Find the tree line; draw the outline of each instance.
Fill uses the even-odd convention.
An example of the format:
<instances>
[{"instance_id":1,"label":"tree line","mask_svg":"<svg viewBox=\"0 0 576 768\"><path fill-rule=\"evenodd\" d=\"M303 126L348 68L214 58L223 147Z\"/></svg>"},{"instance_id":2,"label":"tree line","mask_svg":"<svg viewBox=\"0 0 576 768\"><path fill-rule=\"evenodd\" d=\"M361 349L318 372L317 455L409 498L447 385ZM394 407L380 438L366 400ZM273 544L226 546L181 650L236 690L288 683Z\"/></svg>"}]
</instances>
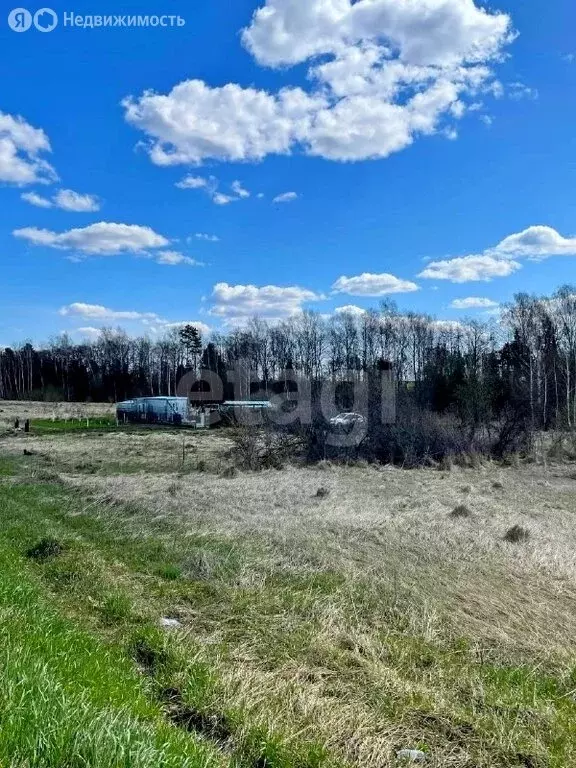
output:
<instances>
[{"instance_id":1,"label":"tree line","mask_svg":"<svg viewBox=\"0 0 576 768\"><path fill-rule=\"evenodd\" d=\"M251 394L249 381L258 380L258 388L265 393L279 390L289 373L315 381L365 378L372 372L392 365L399 393L407 393L420 407L438 412L453 412L472 425L488 421L512 408L525 414L535 428L572 427L576 425L576 287L564 286L548 298L519 293L509 305L503 306L499 320L440 321L422 313L403 312L390 300L365 313L343 312L329 317L306 311L281 322L269 322L255 317L243 327L211 335L209 342L204 344L196 327L173 329L160 339L134 338L119 329L103 329L97 339L76 344L64 333L37 350L30 342L0 351L0 399L12 399L116 402L134 397L175 394L178 382L186 373L207 369L220 375L225 385L225 396L231 393L228 371L244 367L247 373L245 397Z\"/></svg>"}]
</instances>

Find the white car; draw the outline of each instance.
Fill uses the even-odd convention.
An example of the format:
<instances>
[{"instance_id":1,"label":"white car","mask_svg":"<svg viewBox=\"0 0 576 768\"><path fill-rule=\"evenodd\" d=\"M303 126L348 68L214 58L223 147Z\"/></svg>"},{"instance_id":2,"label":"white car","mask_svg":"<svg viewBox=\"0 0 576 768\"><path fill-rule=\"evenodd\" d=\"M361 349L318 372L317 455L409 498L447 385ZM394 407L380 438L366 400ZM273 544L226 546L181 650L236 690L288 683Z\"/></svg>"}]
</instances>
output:
<instances>
[{"instance_id":1,"label":"white car","mask_svg":"<svg viewBox=\"0 0 576 768\"><path fill-rule=\"evenodd\" d=\"M363 425L367 422L364 416L360 414L351 412L338 414L336 417L331 418L329 422L331 426L340 427L348 427L350 428L356 425Z\"/></svg>"}]
</instances>

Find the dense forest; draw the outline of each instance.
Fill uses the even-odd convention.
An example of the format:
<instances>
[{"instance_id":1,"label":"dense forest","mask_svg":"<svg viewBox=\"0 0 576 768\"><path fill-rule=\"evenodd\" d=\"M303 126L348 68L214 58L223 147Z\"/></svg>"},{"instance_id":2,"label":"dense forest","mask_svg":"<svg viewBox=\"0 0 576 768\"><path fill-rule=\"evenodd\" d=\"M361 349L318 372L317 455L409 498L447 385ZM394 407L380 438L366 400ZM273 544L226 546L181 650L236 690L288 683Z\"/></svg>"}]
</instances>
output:
<instances>
[{"instance_id":1,"label":"dense forest","mask_svg":"<svg viewBox=\"0 0 576 768\"><path fill-rule=\"evenodd\" d=\"M400 311L391 301L365 313L341 313L328 318L308 311L276 324L255 318L244 327L213 335L205 344L194 327L174 330L161 339L133 338L121 330L105 329L96 341L75 344L64 334L37 350L29 343L0 351L0 398L113 402L135 396L173 394L181 377L187 372L205 369L218 373L226 382L227 372L241 364L249 368L265 392L275 387L288 370L314 381L355 377L362 379L384 365L392 364L399 390L410 391L421 407L441 413L453 412L473 422L497 417L508 407L523 408L536 428L576 426L576 288L564 286L551 297L539 298L519 293L511 304L503 308L498 321L439 321L425 315Z\"/></svg>"}]
</instances>

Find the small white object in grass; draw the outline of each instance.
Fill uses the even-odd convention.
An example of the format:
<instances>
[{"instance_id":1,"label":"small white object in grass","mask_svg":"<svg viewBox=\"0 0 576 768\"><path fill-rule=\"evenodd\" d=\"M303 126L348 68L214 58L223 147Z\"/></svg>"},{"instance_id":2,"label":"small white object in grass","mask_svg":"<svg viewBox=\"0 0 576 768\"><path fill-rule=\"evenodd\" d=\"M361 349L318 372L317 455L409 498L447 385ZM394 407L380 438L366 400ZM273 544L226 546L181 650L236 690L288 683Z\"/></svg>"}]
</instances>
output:
<instances>
[{"instance_id":1,"label":"small white object in grass","mask_svg":"<svg viewBox=\"0 0 576 768\"><path fill-rule=\"evenodd\" d=\"M426 761L426 755L423 751L415 749L402 749L396 752L396 756L398 760L403 760L407 762L411 762L422 763Z\"/></svg>"},{"instance_id":2,"label":"small white object in grass","mask_svg":"<svg viewBox=\"0 0 576 768\"><path fill-rule=\"evenodd\" d=\"M170 629L174 629L182 627L182 625L177 619L171 618L162 617L160 620L160 626L164 628Z\"/></svg>"}]
</instances>

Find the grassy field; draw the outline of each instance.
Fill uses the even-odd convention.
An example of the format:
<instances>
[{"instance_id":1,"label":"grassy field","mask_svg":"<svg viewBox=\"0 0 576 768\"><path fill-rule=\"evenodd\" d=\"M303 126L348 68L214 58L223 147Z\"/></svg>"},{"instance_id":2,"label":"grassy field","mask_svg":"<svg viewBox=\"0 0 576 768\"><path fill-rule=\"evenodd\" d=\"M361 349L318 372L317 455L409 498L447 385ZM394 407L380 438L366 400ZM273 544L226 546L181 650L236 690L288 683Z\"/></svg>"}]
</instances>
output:
<instances>
[{"instance_id":1,"label":"grassy field","mask_svg":"<svg viewBox=\"0 0 576 768\"><path fill-rule=\"evenodd\" d=\"M357 767L384 768L403 764L396 755L403 748L423 751L426 765L459 768L513 766L558 768L576 765L576 473L569 464L504 467L491 464L449 471L321 465L251 473L230 472L232 444L225 433L116 430L36 430L29 435L11 433L0 440L0 729L0 766L136 766Z\"/></svg>"}]
</instances>

